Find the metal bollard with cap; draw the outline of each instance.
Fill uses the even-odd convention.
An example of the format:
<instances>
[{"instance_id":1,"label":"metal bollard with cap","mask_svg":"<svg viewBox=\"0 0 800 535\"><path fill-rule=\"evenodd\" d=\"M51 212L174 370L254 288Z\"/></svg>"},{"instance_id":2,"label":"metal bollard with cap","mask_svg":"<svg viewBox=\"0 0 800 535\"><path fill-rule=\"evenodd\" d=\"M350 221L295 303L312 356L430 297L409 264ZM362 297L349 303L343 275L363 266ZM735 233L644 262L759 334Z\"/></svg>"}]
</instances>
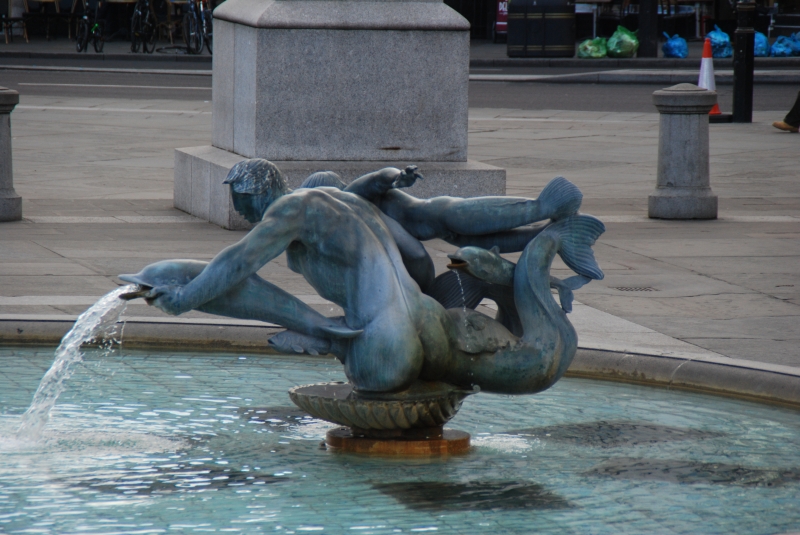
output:
<instances>
[{"instance_id":1,"label":"metal bollard with cap","mask_svg":"<svg viewBox=\"0 0 800 535\"><path fill-rule=\"evenodd\" d=\"M717 219L718 200L711 190L709 174L709 124L708 113L717 101L717 92L700 88L693 84L683 83L653 93L653 101L660 114L659 143L656 190L648 198L648 214L649 218L674 219Z\"/></svg>"},{"instance_id":2,"label":"metal bollard with cap","mask_svg":"<svg viewBox=\"0 0 800 535\"><path fill-rule=\"evenodd\" d=\"M22 199L15 191L13 186L10 114L19 102L19 93L15 91L0 86L0 222L22 220Z\"/></svg>"}]
</instances>

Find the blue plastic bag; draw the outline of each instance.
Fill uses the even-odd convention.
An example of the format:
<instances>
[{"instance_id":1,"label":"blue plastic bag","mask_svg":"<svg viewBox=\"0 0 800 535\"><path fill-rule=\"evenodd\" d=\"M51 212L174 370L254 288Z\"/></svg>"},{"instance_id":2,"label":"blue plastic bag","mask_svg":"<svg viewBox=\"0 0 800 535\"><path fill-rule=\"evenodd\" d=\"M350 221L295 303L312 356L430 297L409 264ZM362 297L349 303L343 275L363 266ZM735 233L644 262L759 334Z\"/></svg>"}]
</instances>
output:
<instances>
[{"instance_id":1,"label":"blue plastic bag","mask_svg":"<svg viewBox=\"0 0 800 535\"><path fill-rule=\"evenodd\" d=\"M795 56L800 56L800 32L791 35L793 54Z\"/></svg>"},{"instance_id":2,"label":"blue plastic bag","mask_svg":"<svg viewBox=\"0 0 800 535\"><path fill-rule=\"evenodd\" d=\"M788 37L784 36L779 36L775 42L772 46L770 50L770 57L789 57L793 55L793 47L792 49L793 40Z\"/></svg>"},{"instance_id":3,"label":"blue plastic bag","mask_svg":"<svg viewBox=\"0 0 800 535\"><path fill-rule=\"evenodd\" d=\"M712 50L712 56L715 58L723 58L732 57L733 53L730 37L715 24L715 29L705 36L711 40Z\"/></svg>"},{"instance_id":4,"label":"blue plastic bag","mask_svg":"<svg viewBox=\"0 0 800 535\"><path fill-rule=\"evenodd\" d=\"M754 52L754 57L765 57L769 56L770 50L770 46L769 41L766 35L760 32L756 31L755 33Z\"/></svg>"},{"instance_id":5,"label":"blue plastic bag","mask_svg":"<svg viewBox=\"0 0 800 535\"><path fill-rule=\"evenodd\" d=\"M686 40L682 38L677 34L671 37L664 31L663 34L667 40L662 46L664 57L671 58L686 58L688 55L688 46Z\"/></svg>"}]
</instances>

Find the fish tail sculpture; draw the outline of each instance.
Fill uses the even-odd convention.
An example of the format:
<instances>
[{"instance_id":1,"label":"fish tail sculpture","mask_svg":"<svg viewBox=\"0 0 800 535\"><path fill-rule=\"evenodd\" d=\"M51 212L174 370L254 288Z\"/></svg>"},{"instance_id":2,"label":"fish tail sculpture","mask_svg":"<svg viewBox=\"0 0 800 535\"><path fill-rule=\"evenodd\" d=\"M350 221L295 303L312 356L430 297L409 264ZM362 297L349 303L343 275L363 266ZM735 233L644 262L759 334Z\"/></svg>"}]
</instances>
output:
<instances>
[{"instance_id":1,"label":"fish tail sculpture","mask_svg":"<svg viewBox=\"0 0 800 535\"><path fill-rule=\"evenodd\" d=\"M542 206L543 211L550 214L550 218L554 220L576 213L581 206L583 195L578 187L563 177L556 177L550 181L540 193L538 200Z\"/></svg>"},{"instance_id":2,"label":"fish tail sculpture","mask_svg":"<svg viewBox=\"0 0 800 535\"><path fill-rule=\"evenodd\" d=\"M451 310L451 314L464 316L464 321L454 323L458 329L460 355L453 362L452 368L445 381L462 386L479 386L481 390L509 394L531 394L547 389L563 376L577 351L577 333L567 318L566 311L571 309L572 291L592 279L601 279L603 274L594 257L591 247L606 228L601 221L589 215L572 215L559 220L550 225L528 244L516 265L500 256L497 252L474 247L463 247L451 256L450 269L460 269L485 282L513 290L513 296L522 331L518 338L496 322L480 321L478 312ZM550 277L549 271L556 253L579 275L563 281ZM557 287L562 303L558 304L551 293L551 287Z\"/></svg>"}]
</instances>

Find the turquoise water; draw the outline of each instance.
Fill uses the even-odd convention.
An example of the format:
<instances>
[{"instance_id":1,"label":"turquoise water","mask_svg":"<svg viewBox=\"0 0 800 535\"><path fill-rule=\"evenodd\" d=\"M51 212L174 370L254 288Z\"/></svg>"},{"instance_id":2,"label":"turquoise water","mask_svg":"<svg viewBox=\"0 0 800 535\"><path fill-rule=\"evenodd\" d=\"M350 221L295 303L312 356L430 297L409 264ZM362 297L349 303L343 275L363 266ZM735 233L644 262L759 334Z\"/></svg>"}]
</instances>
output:
<instances>
[{"instance_id":1,"label":"turquoise water","mask_svg":"<svg viewBox=\"0 0 800 535\"><path fill-rule=\"evenodd\" d=\"M505 533L604 534L631 533L774 534L800 531L800 413L792 410L689 393L575 379L564 379L549 391L535 396L513 397L482 394L468 398L450 426L473 434L473 448L468 455L443 459L372 458L330 452L319 446L330 425L307 417L291 406L286 390L295 385L343 379L340 365L332 359L225 354L216 356L179 354L151 355L128 351L107 357L89 352L68 381L38 444L13 439L20 420L52 358L52 349L33 350L0 349L0 533L124 534L227 532L250 533Z\"/></svg>"}]
</instances>

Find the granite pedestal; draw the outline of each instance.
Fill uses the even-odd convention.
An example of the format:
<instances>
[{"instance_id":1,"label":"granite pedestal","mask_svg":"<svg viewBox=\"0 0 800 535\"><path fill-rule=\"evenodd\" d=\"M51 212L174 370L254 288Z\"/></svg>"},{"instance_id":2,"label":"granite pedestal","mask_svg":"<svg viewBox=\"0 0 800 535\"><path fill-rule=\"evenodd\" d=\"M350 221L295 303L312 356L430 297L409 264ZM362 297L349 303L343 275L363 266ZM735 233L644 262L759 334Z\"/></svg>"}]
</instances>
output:
<instances>
[{"instance_id":1,"label":"granite pedestal","mask_svg":"<svg viewBox=\"0 0 800 535\"><path fill-rule=\"evenodd\" d=\"M12 144L10 118L10 114L19 102L19 93L0 86L0 222L15 221L22 219L22 199L15 191L13 185Z\"/></svg>"},{"instance_id":2,"label":"granite pedestal","mask_svg":"<svg viewBox=\"0 0 800 535\"><path fill-rule=\"evenodd\" d=\"M709 166L709 124L708 113L717 101L716 92L703 89L691 84L680 84L653 93L653 101L660 114L659 133L659 143L656 190L648 198L648 214L650 218L673 219L717 219L718 202L710 187Z\"/></svg>"},{"instance_id":3,"label":"granite pedestal","mask_svg":"<svg viewBox=\"0 0 800 535\"><path fill-rule=\"evenodd\" d=\"M215 10L213 86L212 146L177 150L175 164L175 207L228 228L247 228L221 187L222 171L245 158L261 157L276 163L295 187L311 172L328 169L339 173L345 181L386 166L418 165L426 180L408 192L423 197L439 195L473 196L505 193L505 170L467 160L469 23L440 0L268 0L228 0Z\"/></svg>"}]
</instances>

